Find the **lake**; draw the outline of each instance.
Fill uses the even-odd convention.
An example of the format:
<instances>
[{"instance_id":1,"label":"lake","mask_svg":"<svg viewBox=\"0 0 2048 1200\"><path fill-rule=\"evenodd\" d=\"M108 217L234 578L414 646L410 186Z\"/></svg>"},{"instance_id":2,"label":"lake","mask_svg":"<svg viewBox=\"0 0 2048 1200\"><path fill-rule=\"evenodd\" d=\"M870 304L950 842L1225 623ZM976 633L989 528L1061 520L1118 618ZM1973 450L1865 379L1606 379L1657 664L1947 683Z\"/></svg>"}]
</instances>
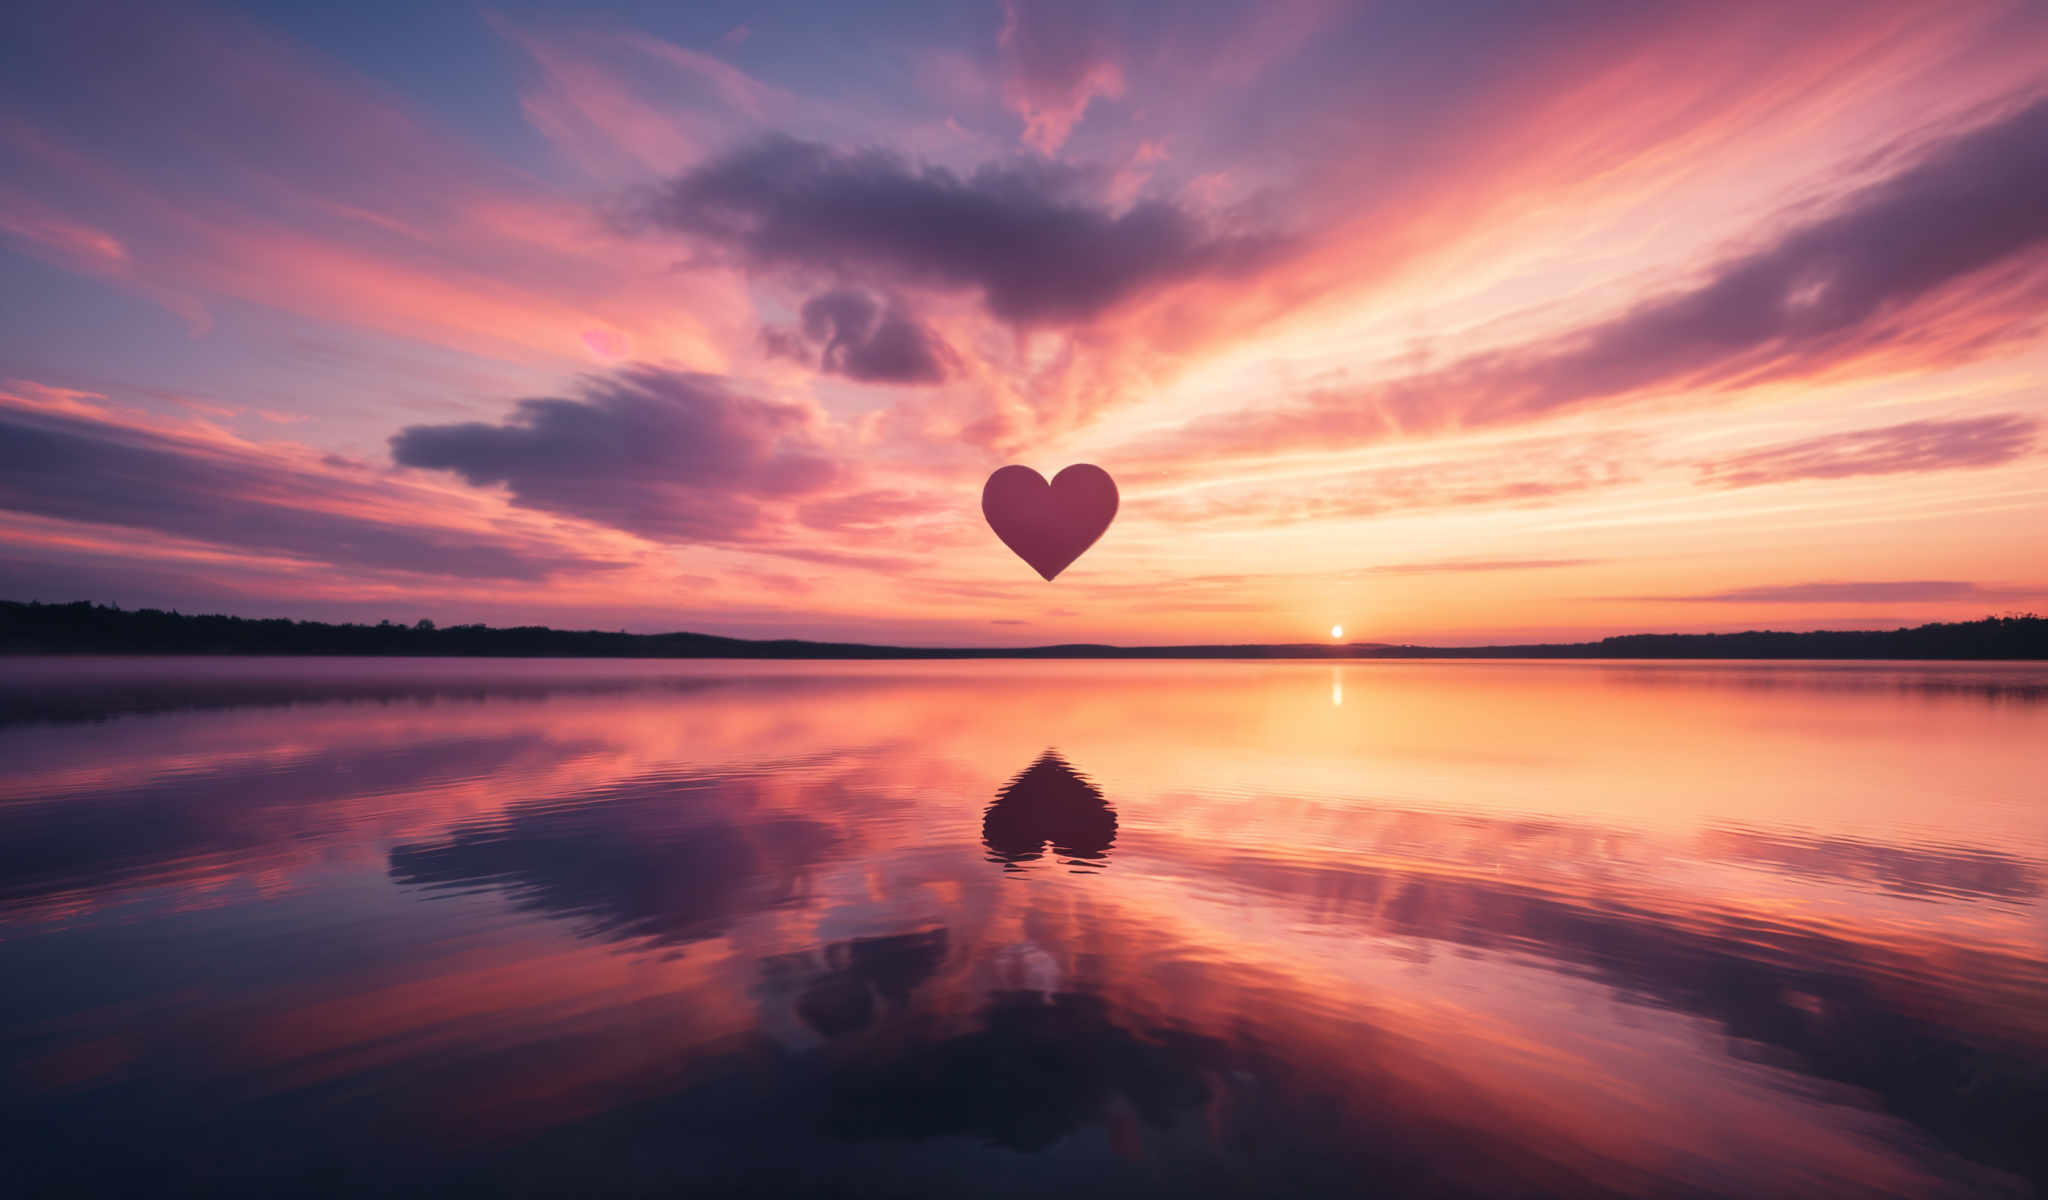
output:
<instances>
[{"instance_id":1,"label":"lake","mask_svg":"<svg viewBox=\"0 0 2048 1200\"><path fill-rule=\"evenodd\" d=\"M0 659L0 1156L26 1192L760 1194L2028 1195L2048 1186L2048 671L2036 664L1520 662L789 662L245 659Z\"/></svg>"}]
</instances>

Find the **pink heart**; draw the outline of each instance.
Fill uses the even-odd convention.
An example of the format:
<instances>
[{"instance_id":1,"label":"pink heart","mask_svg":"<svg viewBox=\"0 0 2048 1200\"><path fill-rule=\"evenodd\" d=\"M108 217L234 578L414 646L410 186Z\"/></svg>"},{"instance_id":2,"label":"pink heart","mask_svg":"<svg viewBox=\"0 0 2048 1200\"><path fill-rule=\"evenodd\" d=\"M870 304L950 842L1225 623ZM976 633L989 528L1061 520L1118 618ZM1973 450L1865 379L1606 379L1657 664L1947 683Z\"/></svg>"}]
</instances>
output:
<instances>
[{"instance_id":1,"label":"pink heart","mask_svg":"<svg viewBox=\"0 0 2048 1200\"><path fill-rule=\"evenodd\" d=\"M1049 582L1072 563L1106 531L1117 511L1119 499L1116 485L1107 472L1091 464L1075 464L1061 470L1049 485L1034 469L1015 464L995 470L985 485L981 504L987 521L1001 541Z\"/></svg>"}]
</instances>

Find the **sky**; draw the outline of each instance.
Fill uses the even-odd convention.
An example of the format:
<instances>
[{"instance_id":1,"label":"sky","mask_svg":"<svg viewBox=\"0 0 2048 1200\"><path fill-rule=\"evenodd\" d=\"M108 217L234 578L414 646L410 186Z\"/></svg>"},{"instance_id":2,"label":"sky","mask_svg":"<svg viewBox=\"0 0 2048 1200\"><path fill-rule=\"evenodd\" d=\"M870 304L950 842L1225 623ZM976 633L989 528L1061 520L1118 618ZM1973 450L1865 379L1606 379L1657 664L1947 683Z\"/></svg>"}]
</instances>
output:
<instances>
[{"instance_id":1,"label":"sky","mask_svg":"<svg viewBox=\"0 0 2048 1200\"><path fill-rule=\"evenodd\" d=\"M0 16L0 597L330 620L473 622L959 645L1327 640L1476 643L1759 628L1877 628L2048 608L2048 6L2022 3L1345 3L533 4L10 5ZM1122 495L1115 524L1051 583L1006 550L981 519L981 483L1010 462L1050 475L1079 461L1110 471Z\"/></svg>"}]
</instances>

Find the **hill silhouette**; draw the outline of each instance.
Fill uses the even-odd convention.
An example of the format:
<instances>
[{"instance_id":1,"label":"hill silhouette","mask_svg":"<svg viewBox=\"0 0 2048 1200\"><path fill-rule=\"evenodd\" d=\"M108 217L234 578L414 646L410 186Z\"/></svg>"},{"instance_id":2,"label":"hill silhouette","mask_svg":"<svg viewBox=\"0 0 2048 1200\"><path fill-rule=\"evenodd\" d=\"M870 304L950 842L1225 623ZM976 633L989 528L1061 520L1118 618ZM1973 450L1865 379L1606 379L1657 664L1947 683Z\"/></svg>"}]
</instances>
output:
<instances>
[{"instance_id":1,"label":"hill silhouette","mask_svg":"<svg viewBox=\"0 0 2048 1200\"><path fill-rule=\"evenodd\" d=\"M1028 647L904 647L791 639L751 640L688 632L641 634L528 626L498 628L478 624L437 627L430 622L347 624L189 614L153 609L128 610L86 602L50 604L0 601L0 654L196 654L382 656L805 659L1113 658L1582 658L2048 660L2048 618L2027 614L1881 631L1758 631L1718 634L1630 634L1583 643L1442 647L1375 643L1224 644L1163 646L1069 644Z\"/></svg>"}]
</instances>

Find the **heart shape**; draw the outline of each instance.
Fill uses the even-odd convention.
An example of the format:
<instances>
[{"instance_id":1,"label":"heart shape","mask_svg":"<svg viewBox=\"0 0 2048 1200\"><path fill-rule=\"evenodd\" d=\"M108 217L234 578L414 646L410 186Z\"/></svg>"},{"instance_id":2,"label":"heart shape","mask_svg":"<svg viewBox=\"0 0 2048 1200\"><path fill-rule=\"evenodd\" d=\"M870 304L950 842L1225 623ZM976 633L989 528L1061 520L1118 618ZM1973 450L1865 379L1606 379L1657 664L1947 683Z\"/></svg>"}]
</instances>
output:
<instances>
[{"instance_id":1,"label":"heart shape","mask_svg":"<svg viewBox=\"0 0 2048 1200\"><path fill-rule=\"evenodd\" d=\"M986 520L1001 541L1049 582L1083 553L1106 531L1117 511L1119 499L1115 483L1106 471L1091 464L1075 464L1061 470L1049 484L1033 469L1019 465L1007 465L992 473L983 488L982 507Z\"/></svg>"}]
</instances>

